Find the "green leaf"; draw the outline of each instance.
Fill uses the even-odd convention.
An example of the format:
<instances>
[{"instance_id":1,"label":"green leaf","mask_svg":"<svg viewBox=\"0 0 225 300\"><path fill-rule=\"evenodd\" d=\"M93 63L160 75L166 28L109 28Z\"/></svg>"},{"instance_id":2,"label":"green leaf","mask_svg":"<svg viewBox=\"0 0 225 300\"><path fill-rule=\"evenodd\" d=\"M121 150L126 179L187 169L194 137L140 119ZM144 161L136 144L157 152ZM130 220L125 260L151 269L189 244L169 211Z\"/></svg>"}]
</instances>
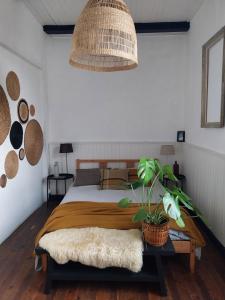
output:
<instances>
[{"instance_id":1,"label":"green leaf","mask_svg":"<svg viewBox=\"0 0 225 300\"><path fill-rule=\"evenodd\" d=\"M183 192L180 188L174 187L172 191L172 194L176 197L177 197L180 202L187 208L188 208L188 209L193 211L194 210L192 202L190 201L190 197Z\"/></svg>"},{"instance_id":2,"label":"green leaf","mask_svg":"<svg viewBox=\"0 0 225 300\"><path fill-rule=\"evenodd\" d=\"M166 193L163 198L163 203L165 211L169 216L171 218L175 220L179 219L181 216L181 214L180 209L178 204L174 198L173 196L168 193Z\"/></svg>"},{"instance_id":3,"label":"green leaf","mask_svg":"<svg viewBox=\"0 0 225 300\"><path fill-rule=\"evenodd\" d=\"M134 190L142 186L143 184L143 182L139 180L128 184L128 188L132 189L133 187Z\"/></svg>"},{"instance_id":4,"label":"green leaf","mask_svg":"<svg viewBox=\"0 0 225 300\"><path fill-rule=\"evenodd\" d=\"M143 182L144 185L146 185L150 182L153 177L155 173L156 168L154 159L148 159L142 158L139 163L138 166L138 173L137 171L138 176Z\"/></svg>"},{"instance_id":5,"label":"green leaf","mask_svg":"<svg viewBox=\"0 0 225 300\"><path fill-rule=\"evenodd\" d=\"M162 169L163 170L163 174L169 178L170 180L174 181L178 181L178 180L174 174L173 173L172 167L169 165L164 165Z\"/></svg>"},{"instance_id":6,"label":"green leaf","mask_svg":"<svg viewBox=\"0 0 225 300\"><path fill-rule=\"evenodd\" d=\"M121 208L128 208L130 203L133 202L128 198L124 198L122 199L118 202L118 206Z\"/></svg>"},{"instance_id":7,"label":"green leaf","mask_svg":"<svg viewBox=\"0 0 225 300\"><path fill-rule=\"evenodd\" d=\"M140 208L136 214L134 215L132 219L135 223L143 221L147 218L148 214L146 210L144 208Z\"/></svg>"},{"instance_id":8,"label":"green leaf","mask_svg":"<svg viewBox=\"0 0 225 300\"><path fill-rule=\"evenodd\" d=\"M150 182L153 177L154 174L152 170L151 169L147 169L144 175L143 180L144 185L146 185Z\"/></svg>"},{"instance_id":9,"label":"green leaf","mask_svg":"<svg viewBox=\"0 0 225 300\"><path fill-rule=\"evenodd\" d=\"M182 218L180 216L176 221L176 222L179 227L184 228L185 227L185 223L184 223Z\"/></svg>"},{"instance_id":10,"label":"green leaf","mask_svg":"<svg viewBox=\"0 0 225 300\"><path fill-rule=\"evenodd\" d=\"M163 169L158 160L155 160L156 172L159 174L159 178L162 182L163 180Z\"/></svg>"}]
</instances>

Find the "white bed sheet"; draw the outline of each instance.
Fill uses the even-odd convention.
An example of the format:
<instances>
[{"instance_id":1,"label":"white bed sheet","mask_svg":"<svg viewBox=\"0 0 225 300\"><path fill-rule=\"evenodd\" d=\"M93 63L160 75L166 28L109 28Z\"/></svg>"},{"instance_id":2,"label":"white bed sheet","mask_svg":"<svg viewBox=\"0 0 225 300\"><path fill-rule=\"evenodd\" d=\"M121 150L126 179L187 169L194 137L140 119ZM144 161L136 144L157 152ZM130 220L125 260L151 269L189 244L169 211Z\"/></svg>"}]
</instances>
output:
<instances>
[{"instance_id":1,"label":"white bed sheet","mask_svg":"<svg viewBox=\"0 0 225 300\"><path fill-rule=\"evenodd\" d=\"M128 198L134 201L134 202L138 202L140 201L141 193L141 188L134 191L137 195L137 199L136 200L134 196L132 190L100 190L98 185L95 186L93 185L91 186L71 186L65 196L61 203L65 203L77 201L81 201L100 202L117 202L123 198L130 197Z\"/></svg>"}]
</instances>

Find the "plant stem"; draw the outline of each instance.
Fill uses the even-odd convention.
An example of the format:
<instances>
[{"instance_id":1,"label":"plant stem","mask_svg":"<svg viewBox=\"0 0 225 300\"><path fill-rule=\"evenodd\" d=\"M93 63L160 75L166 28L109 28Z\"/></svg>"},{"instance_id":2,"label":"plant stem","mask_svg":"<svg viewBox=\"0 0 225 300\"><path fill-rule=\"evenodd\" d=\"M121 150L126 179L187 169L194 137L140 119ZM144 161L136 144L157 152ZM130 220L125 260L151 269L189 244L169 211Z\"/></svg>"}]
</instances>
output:
<instances>
[{"instance_id":1,"label":"plant stem","mask_svg":"<svg viewBox=\"0 0 225 300\"><path fill-rule=\"evenodd\" d=\"M137 202L138 202L137 195L133 188L133 187L132 183L131 186L132 192L136 201Z\"/></svg>"},{"instance_id":2,"label":"plant stem","mask_svg":"<svg viewBox=\"0 0 225 300\"><path fill-rule=\"evenodd\" d=\"M151 210L150 212L150 207L152 195L153 189L155 184L159 177L160 173L159 171L158 173L155 177L150 188L149 193L150 197L149 198L151 199L147 199L148 203L148 209L150 215Z\"/></svg>"}]
</instances>

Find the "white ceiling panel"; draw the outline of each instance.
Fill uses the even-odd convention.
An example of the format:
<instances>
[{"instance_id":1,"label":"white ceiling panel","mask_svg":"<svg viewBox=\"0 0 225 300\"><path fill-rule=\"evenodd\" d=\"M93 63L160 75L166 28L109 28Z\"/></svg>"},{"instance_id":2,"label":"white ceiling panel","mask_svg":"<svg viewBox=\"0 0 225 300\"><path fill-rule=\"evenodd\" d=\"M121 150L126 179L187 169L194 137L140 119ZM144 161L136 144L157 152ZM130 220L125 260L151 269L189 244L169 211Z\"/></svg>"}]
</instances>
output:
<instances>
[{"instance_id":1,"label":"white ceiling panel","mask_svg":"<svg viewBox=\"0 0 225 300\"><path fill-rule=\"evenodd\" d=\"M126 0L127 3L132 13L135 22L158 22L181 21L187 21L191 20L200 7L204 0ZM42 25L62 25L75 24L81 12L87 1L88 0L20 0L25 2L25 3L32 13Z\"/></svg>"}]
</instances>

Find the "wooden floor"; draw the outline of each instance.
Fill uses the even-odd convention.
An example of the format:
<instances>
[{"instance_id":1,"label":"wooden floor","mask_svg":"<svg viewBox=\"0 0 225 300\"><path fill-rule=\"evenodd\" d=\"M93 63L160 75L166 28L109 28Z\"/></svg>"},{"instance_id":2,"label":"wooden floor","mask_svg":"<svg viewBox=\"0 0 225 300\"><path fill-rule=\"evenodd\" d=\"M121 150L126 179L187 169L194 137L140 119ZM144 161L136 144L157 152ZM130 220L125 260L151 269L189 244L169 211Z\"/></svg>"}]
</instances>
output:
<instances>
[{"instance_id":1,"label":"wooden floor","mask_svg":"<svg viewBox=\"0 0 225 300\"><path fill-rule=\"evenodd\" d=\"M225 259L219 251L213 245L211 241L207 239L207 247L203 250L202 261L197 263L197 270L195 275L190 274L187 267L187 262L184 256L176 256L169 259L166 272L168 291L168 297L161 298L158 293L158 287L153 284L149 285L129 284L81 283L55 283L52 294L47 296L43 294L44 281L44 277L43 273L38 273L34 271L34 261L32 254L34 239L37 232L49 214L45 206L42 206L5 242L0 247L0 300L48 300L52 299L57 300L152 300L167 299L184 300L188 299L195 300L225 300Z\"/></svg>"}]
</instances>

